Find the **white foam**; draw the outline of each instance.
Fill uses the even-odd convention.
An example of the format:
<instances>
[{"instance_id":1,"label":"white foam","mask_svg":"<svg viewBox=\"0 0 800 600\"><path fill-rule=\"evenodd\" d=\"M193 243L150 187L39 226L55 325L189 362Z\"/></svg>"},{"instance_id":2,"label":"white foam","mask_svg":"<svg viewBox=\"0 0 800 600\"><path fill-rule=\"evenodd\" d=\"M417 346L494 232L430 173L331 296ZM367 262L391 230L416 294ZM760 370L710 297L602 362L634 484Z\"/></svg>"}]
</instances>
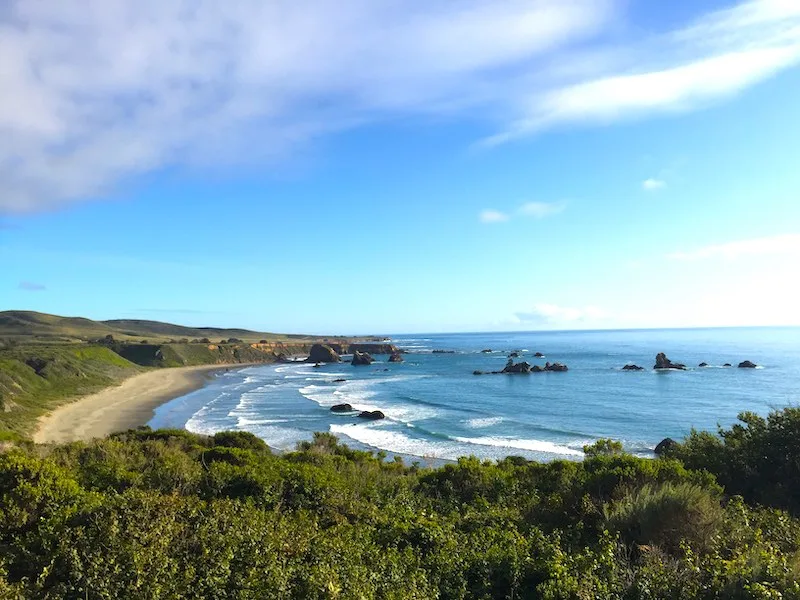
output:
<instances>
[{"instance_id":1,"label":"white foam","mask_svg":"<svg viewBox=\"0 0 800 600\"><path fill-rule=\"evenodd\" d=\"M563 446L550 442L538 440L495 437L487 437L471 438L455 437L456 440L464 443L484 446L488 446L513 449L517 449L561 455L576 456L583 456L583 452L571 448L567 446Z\"/></svg>"},{"instance_id":2,"label":"white foam","mask_svg":"<svg viewBox=\"0 0 800 600\"><path fill-rule=\"evenodd\" d=\"M477 429L478 428L488 427L494 425L498 424L504 420L504 418L499 416L494 417L474 418L464 422L468 427Z\"/></svg>"},{"instance_id":3,"label":"white foam","mask_svg":"<svg viewBox=\"0 0 800 600\"><path fill-rule=\"evenodd\" d=\"M426 441L412 438L401 433L384 429L381 423L366 425L337 425L333 424L329 427L331 432L338 435L344 435L363 444L396 453L422 457L441 458L455 460L463 453L458 450L460 445L456 443Z\"/></svg>"}]
</instances>

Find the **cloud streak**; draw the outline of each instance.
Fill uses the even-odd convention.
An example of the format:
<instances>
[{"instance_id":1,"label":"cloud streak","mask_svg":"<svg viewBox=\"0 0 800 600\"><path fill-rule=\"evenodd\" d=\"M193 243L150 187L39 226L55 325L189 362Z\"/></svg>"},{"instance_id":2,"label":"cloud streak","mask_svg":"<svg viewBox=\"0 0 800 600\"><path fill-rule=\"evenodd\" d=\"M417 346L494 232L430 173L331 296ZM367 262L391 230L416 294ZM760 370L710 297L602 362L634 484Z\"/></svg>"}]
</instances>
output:
<instances>
[{"instance_id":1,"label":"cloud streak","mask_svg":"<svg viewBox=\"0 0 800 600\"><path fill-rule=\"evenodd\" d=\"M524 217L540 219L563 212L566 207L566 202L562 201L554 202L545 202L533 201L525 203L520 206L512 213L491 209L486 209L479 214L479 220L484 223L496 223L509 221L512 217Z\"/></svg>"},{"instance_id":2,"label":"cloud streak","mask_svg":"<svg viewBox=\"0 0 800 600\"><path fill-rule=\"evenodd\" d=\"M755 0L702 17L680 29L620 43L605 35L625 17L623 0L555 0L452 3L440 0L410 6L390 1L237 0L225 4L176 0L10 0L0 12L0 73L4 73L0 103L0 176L4 183L0 213L21 213L56 208L72 202L105 197L140 175L166 168L235 171L285 161L299 147L323 136L397 116L435 115L493 121L501 132L487 143L495 143L569 124L596 124L703 107L732 95L800 62L800 7L785 0ZM497 114L510 115L510 122L496 122Z\"/></svg>"},{"instance_id":3,"label":"cloud streak","mask_svg":"<svg viewBox=\"0 0 800 600\"><path fill-rule=\"evenodd\" d=\"M27 281L23 281L19 283L18 288L19 289L24 291L35 292L45 291L47 289L45 285L33 282Z\"/></svg>"},{"instance_id":4,"label":"cloud streak","mask_svg":"<svg viewBox=\"0 0 800 600\"><path fill-rule=\"evenodd\" d=\"M648 178L642 182L642 188L646 191L653 191L664 188L666 186L666 182L664 180L653 178Z\"/></svg>"},{"instance_id":5,"label":"cloud streak","mask_svg":"<svg viewBox=\"0 0 800 600\"><path fill-rule=\"evenodd\" d=\"M666 255L668 259L679 261L694 261L711 259L734 260L744 257L761 256L800 256L800 234L785 234L773 236L736 241L719 244L710 245L689 251L674 252Z\"/></svg>"},{"instance_id":6,"label":"cloud streak","mask_svg":"<svg viewBox=\"0 0 800 600\"><path fill-rule=\"evenodd\" d=\"M581 322L601 320L608 317L607 313L601 309L593 306L579 307L571 307L545 303L535 304L530 310L515 313L516 318L523 323L554 324L573 324Z\"/></svg>"}]
</instances>

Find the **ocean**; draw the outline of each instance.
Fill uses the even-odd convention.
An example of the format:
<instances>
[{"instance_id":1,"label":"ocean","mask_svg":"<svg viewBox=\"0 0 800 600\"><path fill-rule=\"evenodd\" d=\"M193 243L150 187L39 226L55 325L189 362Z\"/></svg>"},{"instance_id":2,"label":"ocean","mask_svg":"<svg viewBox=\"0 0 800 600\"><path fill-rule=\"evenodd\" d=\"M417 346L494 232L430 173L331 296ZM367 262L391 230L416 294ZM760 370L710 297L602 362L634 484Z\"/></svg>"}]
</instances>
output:
<instances>
[{"instance_id":1,"label":"ocean","mask_svg":"<svg viewBox=\"0 0 800 600\"><path fill-rule=\"evenodd\" d=\"M536 460L581 459L583 446L603 437L617 439L631 453L651 457L654 446L665 437L682 438L693 428L707 430L731 426L743 410L765 415L771 410L797 404L800 399L800 328L728 328L714 329L589 331L400 335L391 338L392 342L407 351L404 363L391 363L382 355L371 366L291 364L256 366L220 373L203 388L159 407L149 425L154 428L175 427L206 434L224 430L249 430L276 449L289 450L318 431L332 433L352 447L373 450L433 464L469 455L491 460L513 455ZM565 363L570 371L511 375L473 375L473 371L502 370L511 351L519 351L520 359L543 366L546 361ZM360 410L382 410L387 419L367 422L351 414L332 414L329 407L345 402ZM657 352L665 352L672 361L687 364L687 371L652 371ZM740 369L735 366L745 359L760 365L757 369ZM629 362L646 368L642 371L622 371ZM533 358L535 351L546 357Z\"/></svg>"}]
</instances>

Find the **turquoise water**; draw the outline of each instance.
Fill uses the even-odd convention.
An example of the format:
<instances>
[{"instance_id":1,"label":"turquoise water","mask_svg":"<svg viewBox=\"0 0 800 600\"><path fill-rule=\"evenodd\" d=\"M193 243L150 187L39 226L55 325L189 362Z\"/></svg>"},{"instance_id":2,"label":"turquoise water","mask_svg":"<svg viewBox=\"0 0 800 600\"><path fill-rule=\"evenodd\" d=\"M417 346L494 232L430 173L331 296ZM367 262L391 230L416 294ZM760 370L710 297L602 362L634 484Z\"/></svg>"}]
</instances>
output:
<instances>
[{"instance_id":1,"label":"turquoise water","mask_svg":"<svg viewBox=\"0 0 800 600\"><path fill-rule=\"evenodd\" d=\"M515 454L533 459L580 458L582 445L607 436L622 441L628 451L647 456L663 437L681 438L692 428L709 429L732 424L739 412L747 410L765 414L771 409L797 404L800 397L800 329L794 328L717 329L513 333L395 336L392 342L408 350L404 363L392 364L383 355L370 367L352 367L348 362L315 368L304 363L252 367L220 374L204 388L159 407L150 425L154 427L182 427L201 434L236 428L251 431L278 449L292 449L298 440L310 439L314 431L331 431L351 446L384 450L390 454L448 461L467 454L489 459ZM558 361L569 365L569 372L522 375L473 375L473 370L502 370L509 352L522 350L520 359L536 364ZM366 422L352 415L332 414L328 408L345 401L362 410L381 410L388 416L384 421ZM654 357L660 351L690 367L687 371L653 372ZM759 364L759 369L739 369L734 366L745 358ZM639 373L620 370L628 362L647 368ZM546 359L534 359L533 352L544 352ZM456 351L452 354L432 353L434 349ZM735 368L721 368L728 361ZM709 368L695 366L707 361Z\"/></svg>"}]
</instances>

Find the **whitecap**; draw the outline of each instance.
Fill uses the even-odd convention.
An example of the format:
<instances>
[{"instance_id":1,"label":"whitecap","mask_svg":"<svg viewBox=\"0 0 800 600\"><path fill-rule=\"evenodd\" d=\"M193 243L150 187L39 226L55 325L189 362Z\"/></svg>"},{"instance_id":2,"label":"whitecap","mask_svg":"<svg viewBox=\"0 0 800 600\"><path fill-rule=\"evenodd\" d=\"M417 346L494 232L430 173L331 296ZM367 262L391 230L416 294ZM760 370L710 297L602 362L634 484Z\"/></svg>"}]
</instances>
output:
<instances>
[{"instance_id":1,"label":"whitecap","mask_svg":"<svg viewBox=\"0 0 800 600\"><path fill-rule=\"evenodd\" d=\"M504 418L499 416L494 417L472 418L464 422L468 427L477 429L478 428L488 427L494 425L498 424L504 420Z\"/></svg>"},{"instance_id":2,"label":"whitecap","mask_svg":"<svg viewBox=\"0 0 800 600\"><path fill-rule=\"evenodd\" d=\"M498 437L485 437L473 438L455 437L456 440L464 443L485 446L525 450L552 454L572 456L583 456L583 452L572 448L545 441L532 439L522 439Z\"/></svg>"}]
</instances>

